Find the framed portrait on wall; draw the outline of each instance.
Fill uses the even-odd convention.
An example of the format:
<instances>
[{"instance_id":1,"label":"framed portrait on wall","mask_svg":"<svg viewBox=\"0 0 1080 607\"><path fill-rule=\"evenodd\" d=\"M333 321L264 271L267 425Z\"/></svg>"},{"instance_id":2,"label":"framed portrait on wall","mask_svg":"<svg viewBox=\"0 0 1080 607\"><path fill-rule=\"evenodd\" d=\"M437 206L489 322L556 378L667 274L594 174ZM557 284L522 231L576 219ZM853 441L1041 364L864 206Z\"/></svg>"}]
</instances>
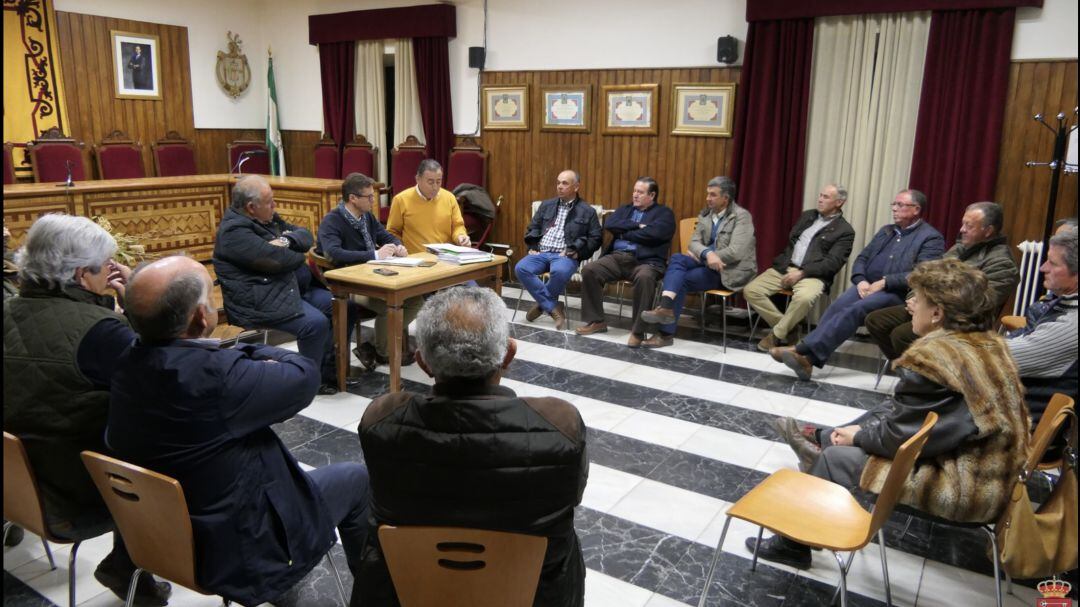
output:
<instances>
[{"instance_id":1,"label":"framed portrait on wall","mask_svg":"<svg viewBox=\"0 0 1080 607\"><path fill-rule=\"evenodd\" d=\"M110 30L114 69L115 93L116 98L137 99L161 99L160 50L160 39L156 35Z\"/></svg>"},{"instance_id":2,"label":"framed portrait on wall","mask_svg":"<svg viewBox=\"0 0 1080 607\"><path fill-rule=\"evenodd\" d=\"M672 135L731 137L735 96L735 82L724 84L673 84L672 100L673 112Z\"/></svg>"},{"instance_id":3,"label":"framed portrait on wall","mask_svg":"<svg viewBox=\"0 0 1080 607\"><path fill-rule=\"evenodd\" d=\"M602 87L602 96L604 100L604 122L602 132L606 134L619 135L638 135L657 134L656 108L658 92L658 84L643 84L639 85L606 85Z\"/></svg>"},{"instance_id":4,"label":"framed portrait on wall","mask_svg":"<svg viewBox=\"0 0 1080 607\"><path fill-rule=\"evenodd\" d=\"M483 104L483 119L482 128L490 130L528 130L528 85L514 85L510 86L497 86L483 87L481 97Z\"/></svg>"},{"instance_id":5,"label":"framed portrait on wall","mask_svg":"<svg viewBox=\"0 0 1080 607\"><path fill-rule=\"evenodd\" d=\"M589 115L592 111L591 104L591 85L571 85L567 86L548 86L542 87L542 106L544 112L540 130L548 130L582 132L589 132Z\"/></svg>"}]
</instances>

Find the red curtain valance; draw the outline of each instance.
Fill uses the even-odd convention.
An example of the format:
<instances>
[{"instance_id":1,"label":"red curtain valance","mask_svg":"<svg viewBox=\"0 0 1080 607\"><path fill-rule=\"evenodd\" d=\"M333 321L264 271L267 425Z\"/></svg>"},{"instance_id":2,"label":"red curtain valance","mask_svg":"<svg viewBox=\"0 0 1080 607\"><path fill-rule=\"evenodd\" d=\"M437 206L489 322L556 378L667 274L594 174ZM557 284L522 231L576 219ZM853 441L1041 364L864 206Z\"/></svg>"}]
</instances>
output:
<instances>
[{"instance_id":1,"label":"red curtain valance","mask_svg":"<svg viewBox=\"0 0 1080 607\"><path fill-rule=\"evenodd\" d=\"M428 5L344 12L309 16L309 43L313 45L360 40L432 37L456 37L456 14L454 5L436 4Z\"/></svg>"},{"instance_id":2,"label":"red curtain valance","mask_svg":"<svg viewBox=\"0 0 1080 607\"><path fill-rule=\"evenodd\" d=\"M746 18L747 22L822 17L826 16L924 11L943 11L1024 7L1043 7L1043 0L816 0L812 2L792 2L788 0L747 0Z\"/></svg>"}]
</instances>

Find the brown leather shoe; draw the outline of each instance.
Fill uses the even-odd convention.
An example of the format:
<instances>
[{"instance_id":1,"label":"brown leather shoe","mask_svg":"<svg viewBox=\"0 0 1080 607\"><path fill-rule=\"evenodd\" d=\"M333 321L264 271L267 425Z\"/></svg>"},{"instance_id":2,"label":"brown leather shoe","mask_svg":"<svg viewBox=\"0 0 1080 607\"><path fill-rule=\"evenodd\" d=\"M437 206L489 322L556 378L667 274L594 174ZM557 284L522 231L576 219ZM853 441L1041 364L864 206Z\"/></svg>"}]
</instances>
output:
<instances>
[{"instance_id":1,"label":"brown leather shoe","mask_svg":"<svg viewBox=\"0 0 1080 607\"><path fill-rule=\"evenodd\" d=\"M656 333L651 337L645 340L641 344L641 346L647 348L659 348L673 345L673 336L660 333Z\"/></svg>"},{"instance_id":2,"label":"brown leather shoe","mask_svg":"<svg viewBox=\"0 0 1080 607\"><path fill-rule=\"evenodd\" d=\"M534 305L527 313L525 318L529 322L533 322L543 314L542 309L538 305Z\"/></svg>"},{"instance_id":3,"label":"brown leather shoe","mask_svg":"<svg viewBox=\"0 0 1080 607\"><path fill-rule=\"evenodd\" d=\"M651 310L643 311L641 314L641 318L644 322L652 324L667 324L675 322L675 317L672 309L664 308L659 306Z\"/></svg>"},{"instance_id":4,"label":"brown leather shoe","mask_svg":"<svg viewBox=\"0 0 1080 607\"><path fill-rule=\"evenodd\" d=\"M639 348L642 344L644 340L644 336L632 332L629 336L627 344L629 348Z\"/></svg>"},{"instance_id":5,"label":"brown leather shoe","mask_svg":"<svg viewBox=\"0 0 1080 607\"><path fill-rule=\"evenodd\" d=\"M782 356L783 352L788 351L794 351L794 346L778 346L772 348L768 351L771 357L777 362L784 363Z\"/></svg>"},{"instance_id":6,"label":"brown leather shoe","mask_svg":"<svg viewBox=\"0 0 1080 607\"><path fill-rule=\"evenodd\" d=\"M579 335L591 335L591 334L607 332L608 327L605 321L595 321L579 327L574 331Z\"/></svg>"},{"instance_id":7,"label":"brown leather shoe","mask_svg":"<svg viewBox=\"0 0 1080 607\"><path fill-rule=\"evenodd\" d=\"M781 354L783 363L795 372L798 378L803 381L810 381L813 370L813 366L810 360L805 356L797 352L793 349L789 350L785 350Z\"/></svg>"},{"instance_id":8,"label":"brown leather shoe","mask_svg":"<svg viewBox=\"0 0 1080 607\"><path fill-rule=\"evenodd\" d=\"M773 348L784 345L782 341L777 338L771 330L768 334L757 343L757 349L763 352L768 352Z\"/></svg>"},{"instance_id":9,"label":"brown leather shoe","mask_svg":"<svg viewBox=\"0 0 1080 607\"><path fill-rule=\"evenodd\" d=\"M799 462L798 467L801 472L809 472L821 451L821 447L812 442L802 430L794 419L790 417L780 417L772 420L772 425L777 432L792 449L798 457Z\"/></svg>"},{"instance_id":10,"label":"brown leather shoe","mask_svg":"<svg viewBox=\"0 0 1080 607\"><path fill-rule=\"evenodd\" d=\"M556 304L556 305L549 314L553 319L555 323L555 329L561 331L566 327L567 320L565 314L564 304L560 302Z\"/></svg>"}]
</instances>

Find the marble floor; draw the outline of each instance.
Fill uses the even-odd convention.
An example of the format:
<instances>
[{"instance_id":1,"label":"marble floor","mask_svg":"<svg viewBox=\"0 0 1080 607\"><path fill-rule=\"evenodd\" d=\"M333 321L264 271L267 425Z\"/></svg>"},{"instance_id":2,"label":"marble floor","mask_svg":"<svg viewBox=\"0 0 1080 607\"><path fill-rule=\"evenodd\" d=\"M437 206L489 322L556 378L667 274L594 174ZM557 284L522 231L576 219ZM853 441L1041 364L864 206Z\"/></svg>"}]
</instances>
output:
<instances>
[{"instance_id":1,"label":"marble floor","mask_svg":"<svg viewBox=\"0 0 1080 607\"><path fill-rule=\"evenodd\" d=\"M608 301L610 332L587 337L556 331L549 317L527 324L523 313L530 303L527 293L512 326L519 352L503 383L523 395L561 397L577 405L587 425L591 476L575 521L587 564L586 603L587 607L667 607L697 604L729 505L776 469L796 466L796 457L768 425L772 416L787 415L808 423L832 425L848 421L887 398L895 379L887 374L875 389L878 348L857 338L847 343L810 382L798 382L790 371L749 344L746 319L730 314L727 352L722 352L720 333L700 333L687 318L673 346L659 350L632 350L626 347L628 318L616 320L618 302ZM856 556L849 579L851 605L883 605L885 598L879 555L886 550L894 605L993 605L994 583L984 537L977 532L958 530L915 520L902 536L908 517L895 515L886 528L886 547L872 543ZM839 577L836 563L828 552L814 552L813 567L805 572L761 561L753 573L743 539L757 533L751 525L733 520L709 594L709 605L806 606L827 604ZM387 368L381 367L348 393L318 398L300 414L275 429L304 466L315 467L342 461L364 461L355 429L369 401L388 388ZM28 533L21 545L4 551L4 605L28 606L67 604L67 546L52 549L59 569L50 571L40 542ZM107 536L86 542L77 553L78 605L118 605L123 603L93 579L93 568L110 548ZM337 594L324 562L302 583L299 605L336 605ZM221 603L175 586L170 605L210 606ZM1005 605L1032 605L1039 594L1028 585L1016 584ZM403 370L407 390L424 390L432 382L414 365ZM507 286L503 294L509 308L515 304L519 291ZM580 302L570 296L571 318L575 318ZM347 577L343 554L335 547L339 567Z\"/></svg>"}]
</instances>

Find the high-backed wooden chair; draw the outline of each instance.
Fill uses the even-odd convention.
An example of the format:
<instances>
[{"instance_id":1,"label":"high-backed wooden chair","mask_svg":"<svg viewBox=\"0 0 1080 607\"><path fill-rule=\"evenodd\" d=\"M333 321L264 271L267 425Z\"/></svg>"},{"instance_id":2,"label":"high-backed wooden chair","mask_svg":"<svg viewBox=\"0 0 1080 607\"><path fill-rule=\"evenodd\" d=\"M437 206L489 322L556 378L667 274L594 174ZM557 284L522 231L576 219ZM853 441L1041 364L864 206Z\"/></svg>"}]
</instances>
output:
<instances>
[{"instance_id":1,"label":"high-backed wooden chair","mask_svg":"<svg viewBox=\"0 0 1080 607\"><path fill-rule=\"evenodd\" d=\"M85 144L68 137L62 133L58 127L52 127L32 142L27 144L26 153L30 157L35 182L63 182L67 180L69 165L72 179L76 181L86 180L88 176L85 154Z\"/></svg>"},{"instance_id":2,"label":"high-backed wooden chair","mask_svg":"<svg viewBox=\"0 0 1080 607\"><path fill-rule=\"evenodd\" d=\"M378 149L368 142L364 135L357 134L353 141L346 143L342 152L341 175L343 177L355 172L361 173L375 180L378 180Z\"/></svg>"},{"instance_id":3,"label":"high-backed wooden chair","mask_svg":"<svg viewBox=\"0 0 1080 607\"><path fill-rule=\"evenodd\" d=\"M422 160L426 158L426 149L416 136L410 135L391 152L392 159L391 180L392 195L396 195L402 191L415 185L415 177L417 168Z\"/></svg>"},{"instance_id":4,"label":"high-backed wooden chair","mask_svg":"<svg viewBox=\"0 0 1080 607\"><path fill-rule=\"evenodd\" d=\"M101 179L117 179L142 178L146 176L142 154L142 144L131 139L122 130L114 130L93 148L97 163L98 174Z\"/></svg>"},{"instance_id":5,"label":"high-backed wooden chair","mask_svg":"<svg viewBox=\"0 0 1080 607\"><path fill-rule=\"evenodd\" d=\"M704 606L729 525L733 517L758 525L759 529L750 571L756 570L757 550L761 543L763 529L767 528L777 534L803 544L832 551L840 568L840 597L842 607L847 607L846 577L852 562L850 557L846 564L837 552L855 552L862 549L876 534L879 542L887 605L891 605L891 590L889 586L885 544L882 529L901 496L904 485L939 416L930 411L919 431L901 445L894 457L883 487L871 511L865 511L847 488L827 480L786 468L777 471L753 488L728 509L722 533L714 555L698 607Z\"/></svg>"},{"instance_id":6,"label":"high-backed wooden chair","mask_svg":"<svg viewBox=\"0 0 1080 607\"><path fill-rule=\"evenodd\" d=\"M324 134L320 140L314 147L314 175L317 178L330 179L338 179L342 176L339 150L336 142L330 137Z\"/></svg>"},{"instance_id":7,"label":"high-backed wooden chair","mask_svg":"<svg viewBox=\"0 0 1080 607\"><path fill-rule=\"evenodd\" d=\"M14 184L16 180L14 170L13 150L14 144L10 142L4 142L3 147L3 185Z\"/></svg>"},{"instance_id":8,"label":"high-backed wooden chair","mask_svg":"<svg viewBox=\"0 0 1080 607\"><path fill-rule=\"evenodd\" d=\"M547 546L547 538L508 532L446 527L397 527L383 525L378 528L379 540L401 607L532 607Z\"/></svg>"},{"instance_id":9,"label":"high-backed wooden chair","mask_svg":"<svg viewBox=\"0 0 1080 607\"><path fill-rule=\"evenodd\" d=\"M4 508L4 539L13 524L40 536L51 568L55 570L56 566L48 543L72 544L68 562L69 606L76 606L76 553L82 541L109 531L99 529L89 532L75 540L58 538L51 533L45 522L45 510L36 479L24 446L21 440L8 432L4 432L4 460L3 464Z\"/></svg>"},{"instance_id":10,"label":"high-backed wooden chair","mask_svg":"<svg viewBox=\"0 0 1080 607\"><path fill-rule=\"evenodd\" d=\"M229 163L228 169L229 173L259 174L270 175L270 163L265 141L249 138L234 141L227 144L227 155ZM248 154L247 158L241 167L237 167L244 153Z\"/></svg>"},{"instance_id":11,"label":"high-backed wooden chair","mask_svg":"<svg viewBox=\"0 0 1080 607\"><path fill-rule=\"evenodd\" d=\"M133 574L126 605L131 605L136 587L135 583L140 572L146 571L196 592L206 595L213 594L201 588L196 580L196 566L195 545L190 516L182 487L178 481L163 474L94 452L84 451L81 458L112 515L133 563L137 568ZM347 604L339 576L338 585L343 605ZM327 557L336 576L338 572L328 552Z\"/></svg>"},{"instance_id":12,"label":"high-backed wooden chair","mask_svg":"<svg viewBox=\"0 0 1080 607\"><path fill-rule=\"evenodd\" d=\"M162 177L193 175L198 173L196 164L193 144L175 131L169 131L164 137L151 145L156 175Z\"/></svg>"},{"instance_id":13,"label":"high-backed wooden chair","mask_svg":"<svg viewBox=\"0 0 1080 607\"><path fill-rule=\"evenodd\" d=\"M452 148L449 158L444 187L451 191L464 182L480 186L486 188L487 159L488 153L483 150L474 137L466 137L460 144Z\"/></svg>"}]
</instances>

